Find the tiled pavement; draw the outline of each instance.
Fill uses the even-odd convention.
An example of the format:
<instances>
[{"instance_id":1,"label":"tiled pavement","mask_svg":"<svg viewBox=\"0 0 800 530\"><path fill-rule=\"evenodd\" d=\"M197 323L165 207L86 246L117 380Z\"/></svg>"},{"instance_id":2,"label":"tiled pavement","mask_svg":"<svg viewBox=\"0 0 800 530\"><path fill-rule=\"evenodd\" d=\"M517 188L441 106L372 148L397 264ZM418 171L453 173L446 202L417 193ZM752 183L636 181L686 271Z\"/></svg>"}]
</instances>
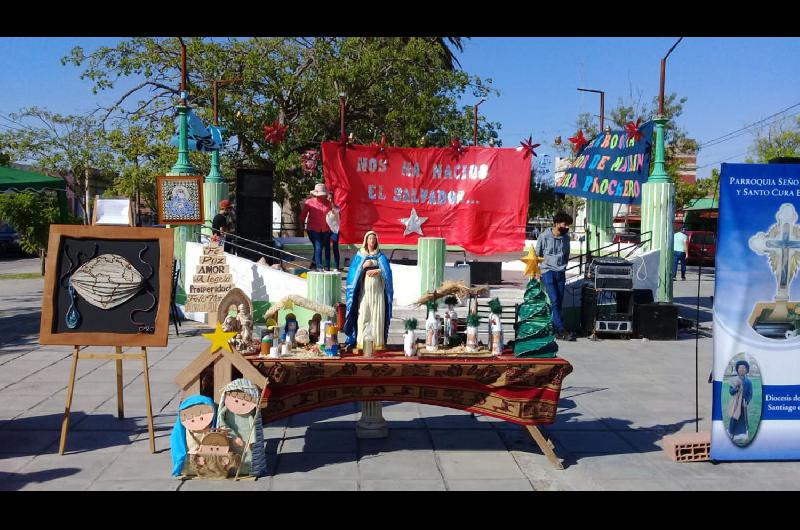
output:
<instances>
[{"instance_id":1,"label":"tiled pavement","mask_svg":"<svg viewBox=\"0 0 800 530\"><path fill-rule=\"evenodd\" d=\"M42 280L0 280L0 330L5 341L0 348L0 489L5 490L615 490L799 489L800 463L672 463L661 450L662 436L675 431L694 431L695 340L688 334L675 343L607 340L596 343L584 339L562 344L560 354L576 368L565 380L556 424L543 428L566 463L563 472L554 469L522 428L508 423L455 410L412 403L384 403L384 414L390 425L390 437L382 440L359 440L354 433L359 404L347 404L298 415L264 427L270 476L258 480L181 482L170 477L169 436L180 396L172 378L206 345L199 327L185 323L178 338L171 329L169 347L150 349L151 384L156 430L156 454L150 454L145 414L141 363L125 362L125 420L116 419L116 388L112 361L80 360L66 453L58 456L57 449L70 361L70 347L39 346L36 340ZM711 339L699 340L700 429L709 430L711 386L706 382L711 365ZM691 281L676 284L676 296L683 301L697 288ZM713 277L705 277L701 286L706 296L713 290Z\"/></svg>"}]
</instances>

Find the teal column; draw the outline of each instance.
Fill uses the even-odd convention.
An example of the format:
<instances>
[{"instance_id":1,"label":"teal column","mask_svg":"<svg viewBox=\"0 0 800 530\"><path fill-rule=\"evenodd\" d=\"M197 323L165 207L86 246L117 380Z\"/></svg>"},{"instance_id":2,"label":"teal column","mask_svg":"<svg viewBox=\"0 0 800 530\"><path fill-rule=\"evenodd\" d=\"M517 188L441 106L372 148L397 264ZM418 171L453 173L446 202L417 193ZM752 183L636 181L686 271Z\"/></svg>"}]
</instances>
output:
<instances>
[{"instance_id":1,"label":"teal column","mask_svg":"<svg viewBox=\"0 0 800 530\"><path fill-rule=\"evenodd\" d=\"M210 228L213 218L219 210L219 202L224 199L228 199L229 195L229 185L225 182L219 166L219 150L213 150L211 156L211 165L209 174L206 176L204 184L204 218L205 224L202 231L203 234L211 235L211 230Z\"/></svg>"},{"instance_id":2,"label":"teal column","mask_svg":"<svg viewBox=\"0 0 800 530\"><path fill-rule=\"evenodd\" d=\"M658 277L657 301L672 303L673 299L672 269L673 265L673 251L675 186L666 172L664 158L664 126L668 120L660 116L655 120L656 137L654 169L648 180L642 187L642 200L641 204L642 220L642 233L650 232L650 248L660 250Z\"/></svg>"},{"instance_id":3,"label":"teal column","mask_svg":"<svg viewBox=\"0 0 800 530\"><path fill-rule=\"evenodd\" d=\"M166 176L197 175L197 169L191 164L188 153L187 121L188 107L184 105L177 105L179 116L179 144L178 159ZM184 279L186 272L185 259L186 241L199 242L200 227L196 225L181 225L175 227L174 238L174 256L181 266L180 277L176 296L185 297Z\"/></svg>"},{"instance_id":4,"label":"teal column","mask_svg":"<svg viewBox=\"0 0 800 530\"><path fill-rule=\"evenodd\" d=\"M439 288L443 283L446 243L444 238L420 237L418 240L418 266L421 275L420 292L421 295Z\"/></svg>"},{"instance_id":5,"label":"teal column","mask_svg":"<svg viewBox=\"0 0 800 530\"><path fill-rule=\"evenodd\" d=\"M613 220L613 203L605 201L595 200L587 200L587 221L591 236L590 248L594 251L598 248L604 246L613 241L613 230L612 226ZM597 234L600 233L599 247L597 241Z\"/></svg>"},{"instance_id":6,"label":"teal column","mask_svg":"<svg viewBox=\"0 0 800 530\"><path fill-rule=\"evenodd\" d=\"M340 272L319 272L311 271L307 273L307 298L312 301L333 307L336 303L341 301L342 281Z\"/></svg>"}]
</instances>

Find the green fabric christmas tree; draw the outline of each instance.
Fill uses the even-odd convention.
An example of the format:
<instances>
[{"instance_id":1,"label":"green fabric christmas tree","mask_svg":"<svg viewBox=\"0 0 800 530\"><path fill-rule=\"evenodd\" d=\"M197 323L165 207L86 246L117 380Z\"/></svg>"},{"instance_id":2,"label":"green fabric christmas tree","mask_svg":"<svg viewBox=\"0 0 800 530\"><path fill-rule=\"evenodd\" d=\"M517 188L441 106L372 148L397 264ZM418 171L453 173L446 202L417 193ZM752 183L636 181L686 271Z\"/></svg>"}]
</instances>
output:
<instances>
[{"instance_id":1,"label":"green fabric christmas tree","mask_svg":"<svg viewBox=\"0 0 800 530\"><path fill-rule=\"evenodd\" d=\"M514 356L528 358L553 358L559 347L555 341L555 330L552 320L551 308L541 282L532 278L527 284L523 302L520 306L516 327L516 338L513 345Z\"/></svg>"}]
</instances>

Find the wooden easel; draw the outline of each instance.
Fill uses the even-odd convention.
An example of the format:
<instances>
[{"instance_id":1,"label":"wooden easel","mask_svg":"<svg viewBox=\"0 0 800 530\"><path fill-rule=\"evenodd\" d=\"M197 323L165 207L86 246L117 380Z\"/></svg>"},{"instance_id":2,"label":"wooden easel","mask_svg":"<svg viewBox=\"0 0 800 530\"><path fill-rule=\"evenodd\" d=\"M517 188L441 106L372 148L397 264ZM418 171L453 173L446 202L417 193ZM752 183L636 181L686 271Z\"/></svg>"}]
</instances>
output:
<instances>
[{"instance_id":1,"label":"wooden easel","mask_svg":"<svg viewBox=\"0 0 800 530\"><path fill-rule=\"evenodd\" d=\"M122 363L123 360L143 360L146 404L151 453L155 453L154 430L149 379L149 370L146 347L142 346L140 353L122 353L122 347L116 345L114 354L102 353L98 354L88 353L81 353L81 349L88 346L81 347L76 345L73 352L71 368L67 391L65 414L62 423L61 434L59 448L59 452L62 456L65 450L67 433L69 426L69 417L72 400L78 359L114 359L116 363L117 397L118 419L124 419Z\"/></svg>"}]
</instances>

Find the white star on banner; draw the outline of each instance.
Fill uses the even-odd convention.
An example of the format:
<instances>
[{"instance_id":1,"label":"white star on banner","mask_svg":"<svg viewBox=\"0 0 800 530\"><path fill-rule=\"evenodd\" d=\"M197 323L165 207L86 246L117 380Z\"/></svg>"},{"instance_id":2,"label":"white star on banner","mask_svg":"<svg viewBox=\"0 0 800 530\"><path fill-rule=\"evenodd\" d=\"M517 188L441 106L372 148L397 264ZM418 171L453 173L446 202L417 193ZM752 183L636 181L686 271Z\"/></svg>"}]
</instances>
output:
<instances>
[{"instance_id":1,"label":"white star on banner","mask_svg":"<svg viewBox=\"0 0 800 530\"><path fill-rule=\"evenodd\" d=\"M398 219L405 225L404 236L405 236L411 233L417 233L420 235L424 235L420 226L429 219L426 217L419 217L416 212L412 206L412 210L410 215L408 218L404 218Z\"/></svg>"}]
</instances>

